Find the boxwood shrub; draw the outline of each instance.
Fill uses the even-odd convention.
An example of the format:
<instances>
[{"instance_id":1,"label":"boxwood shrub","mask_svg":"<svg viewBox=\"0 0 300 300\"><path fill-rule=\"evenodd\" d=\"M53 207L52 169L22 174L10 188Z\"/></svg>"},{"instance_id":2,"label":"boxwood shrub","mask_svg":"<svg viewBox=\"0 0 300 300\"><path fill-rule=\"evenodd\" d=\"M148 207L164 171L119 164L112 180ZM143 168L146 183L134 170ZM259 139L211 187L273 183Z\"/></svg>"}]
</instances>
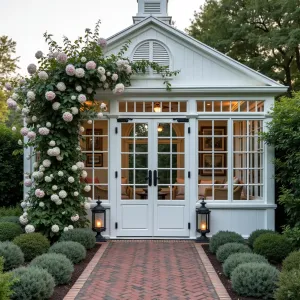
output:
<instances>
[{"instance_id":1,"label":"boxwood shrub","mask_svg":"<svg viewBox=\"0 0 300 300\"><path fill-rule=\"evenodd\" d=\"M253 297L260 298L272 298L280 272L273 266L263 263L243 263L234 269L231 275L232 288L238 295L243 296Z\"/></svg>"},{"instance_id":2,"label":"boxwood shrub","mask_svg":"<svg viewBox=\"0 0 300 300\"><path fill-rule=\"evenodd\" d=\"M272 234L276 233L275 231L266 229L259 229L254 231L250 234L250 235L247 242L248 242L249 245L252 249L254 244L254 243L257 238L261 235L267 233L274 233Z\"/></svg>"},{"instance_id":3,"label":"boxwood shrub","mask_svg":"<svg viewBox=\"0 0 300 300\"><path fill-rule=\"evenodd\" d=\"M23 233L23 231L20 225L10 222L0 222L0 241L10 241L12 240Z\"/></svg>"},{"instance_id":4,"label":"boxwood shrub","mask_svg":"<svg viewBox=\"0 0 300 300\"><path fill-rule=\"evenodd\" d=\"M248 246L240 243L228 243L219 247L216 253L216 258L217 256L218 261L223 262L232 254L237 253L251 253L252 251Z\"/></svg>"},{"instance_id":5,"label":"boxwood shrub","mask_svg":"<svg viewBox=\"0 0 300 300\"><path fill-rule=\"evenodd\" d=\"M254 244L254 248L253 248L255 253L260 254L266 257L270 262L274 263L278 263L282 262L283 259L293 250L293 246L290 240L284 236L274 233L266 233L261 235L255 240Z\"/></svg>"},{"instance_id":6,"label":"boxwood shrub","mask_svg":"<svg viewBox=\"0 0 300 300\"><path fill-rule=\"evenodd\" d=\"M70 230L62 233L62 234L59 241L72 241L77 242L83 245L86 249L90 249L94 247L96 242L95 234L91 229L83 228L78 228L76 229Z\"/></svg>"},{"instance_id":7,"label":"boxwood shrub","mask_svg":"<svg viewBox=\"0 0 300 300\"><path fill-rule=\"evenodd\" d=\"M239 234L235 232L227 231L219 231L219 232L212 236L212 238L210 239L209 248L209 249L213 254L214 252L215 254L219 247L227 243L232 243L234 242L244 244L245 242L244 238Z\"/></svg>"},{"instance_id":8,"label":"boxwood shrub","mask_svg":"<svg viewBox=\"0 0 300 300\"><path fill-rule=\"evenodd\" d=\"M13 276L17 279L12 286L13 294L11 297L12 300L41 300L48 299L52 296L54 289L55 283L53 278L46 270L34 267L21 267L12 271Z\"/></svg>"},{"instance_id":9,"label":"boxwood shrub","mask_svg":"<svg viewBox=\"0 0 300 300\"><path fill-rule=\"evenodd\" d=\"M57 253L64 254L67 258L71 260L72 263L76 264L85 259L86 255L86 251L85 247L81 244L77 242L69 241L65 241L63 242L58 242L52 245L49 250L48 252L51 253Z\"/></svg>"},{"instance_id":10,"label":"boxwood shrub","mask_svg":"<svg viewBox=\"0 0 300 300\"><path fill-rule=\"evenodd\" d=\"M4 257L4 265L3 267L4 271L7 271L18 267L24 263L24 255L19 247L13 243L8 241L4 242L0 242L0 257Z\"/></svg>"},{"instance_id":11,"label":"boxwood shrub","mask_svg":"<svg viewBox=\"0 0 300 300\"><path fill-rule=\"evenodd\" d=\"M225 276L230 277L234 269L241 264L246 263L252 262L263 263L268 263L268 260L264 257L260 255L252 253L234 253L236 254L232 254L224 261L223 266L223 272Z\"/></svg>"},{"instance_id":12,"label":"boxwood shrub","mask_svg":"<svg viewBox=\"0 0 300 300\"><path fill-rule=\"evenodd\" d=\"M17 216L3 216L5 217L0 217L0 222L10 222L18 224L20 224L19 219L19 217Z\"/></svg>"},{"instance_id":13,"label":"boxwood shrub","mask_svg":"<svg viewBox=\"0 0 300 300\"><path fill-rule=\"evenodd\" d=\"M9 297L13 294L12 293L11 287L14 281L11 273L3 273L3 267L4 261L3 257L0 256L0 299L3 300L8 300L12 299Z\"/></svg>"},{"instance_id":14,"label":"boxwood shrub","mask_svg":"<svg viewBox=\"0 0 300 300\"><path fill-rule=\"evenodd\" d=\"M296 269L300 270L300 251L296 251L291 253L283 260L282 266L282 270L285 271L290 271L294 269Z\"/></svg>"},{"instance_id":15,"label":"boxwood shrub","mask_svg":"<svg viewBox=\"0 0 300 300\"><path fill-rule=\"evenodd\" d=\"M52 275L54 279L56 284L66 284L70 281L74 268L72 263L66 256L62 254L52 253L48 253L39 256L32 260L32 261L29 266L33 266L39 268L44 269Z\"/></svg>"},{"instance_id":16,"label":"boxwood shrub","mask_svg":"<svg viewBox=\"0 0 300 300\"><path fill-rule=\"evenodd\" d=\"M290 271L285 271L280 274L279 279L278 288L276 291L274 296L276 300L299 300L300 298L300 270L298 269L294 269Z\"/></svg>"},{"instance_id":17,"label":"boxwood shrub","mask_svg":"<svg viewBox=\"0 0 300 300\"><path fill-rule=\"evenodd\" d=\"M50 246L50 243L47 238L40 233L30 233L26 234L23 234L17 237L13 240L13 243L20 247L22 251L24 254L25 261L30 261L37 256L47 252Z\"/></svg>"}]
</instances>

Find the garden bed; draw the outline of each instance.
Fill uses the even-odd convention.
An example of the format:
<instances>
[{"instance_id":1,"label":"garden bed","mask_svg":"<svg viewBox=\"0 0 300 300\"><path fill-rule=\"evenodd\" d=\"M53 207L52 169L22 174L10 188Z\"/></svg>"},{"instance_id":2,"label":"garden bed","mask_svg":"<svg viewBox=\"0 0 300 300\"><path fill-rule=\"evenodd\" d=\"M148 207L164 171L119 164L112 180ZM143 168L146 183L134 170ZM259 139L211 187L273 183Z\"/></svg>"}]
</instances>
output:
<instances>
[{"instance_id":1,"label":"garden bed","mask_svg":"<svg viewBox=\"0 0 300 300\"><path fill-rule=\"evenodd\" d=\"M216 256L209 251L209 245L202 245L203 248L211 263L219 277L222 283L223 284L232 300L260 300L260 298L244 297L237 295L232 289L231 282L229 278L228 278L223 274L222 265L217 259Z\"/></svg>"},{"instance_id":2,"label":"garden bed","mask_svg":"<svg viewBox=\"0 0 300 300\"><path fill-rule=\"evenodd\" d=\"M75 283L87 266L97 252L101 246L101 244L96 244L95 247L87 251L86 259L81 262L78 264L74 264L74 271L72 275L71 281L66 285L59 285L55 287L54 292L50 300L63 300L66 295Z\"/></svg>"}]
</instances>

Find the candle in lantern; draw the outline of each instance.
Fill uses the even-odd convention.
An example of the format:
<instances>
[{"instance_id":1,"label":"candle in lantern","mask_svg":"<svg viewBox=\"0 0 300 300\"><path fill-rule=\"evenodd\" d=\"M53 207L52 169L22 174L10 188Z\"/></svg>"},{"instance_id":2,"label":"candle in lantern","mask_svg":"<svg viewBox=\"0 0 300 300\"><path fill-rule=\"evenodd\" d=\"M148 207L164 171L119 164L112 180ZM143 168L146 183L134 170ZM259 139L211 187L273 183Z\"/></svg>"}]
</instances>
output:
<instances>
[{"instance_id":1,"label":"candle in lantern","mask_svg":"<svg viewBox=\"0 0 300 300\"><path fill-rule=\"evenodd\" d=\"M206 230L206 225L207 224L203 223L201 225L201 230Z\"/></svg>"},{"instance_id":2,"label":"candle in lantern","mask_svg":"<svg viewBox=\"0 0 300 300\"><path fill-rule=\"evenodd\" d=\"M101 221L102 220L97 220L96 223L96 227L100 227L99 228L102 226Z\"/></svg>"}]
</instances>

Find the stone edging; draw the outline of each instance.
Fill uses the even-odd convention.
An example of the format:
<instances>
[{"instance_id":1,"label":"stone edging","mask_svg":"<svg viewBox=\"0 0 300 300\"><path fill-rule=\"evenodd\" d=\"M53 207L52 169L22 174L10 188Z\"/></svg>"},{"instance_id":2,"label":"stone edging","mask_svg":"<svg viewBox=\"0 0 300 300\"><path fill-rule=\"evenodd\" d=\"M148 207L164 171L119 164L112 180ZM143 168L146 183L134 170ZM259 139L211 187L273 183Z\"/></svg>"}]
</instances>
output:
<instances>
[{"instance_id":1,"label":"stone edging","mask_svg":"<svg viewBox=\"0 0 300 300\"><path fill-rule=\"evenodd\" d=\"M228 293L218 276L215 270L210 262L201 245L202 244L195 243L195 247L202 262L211 281L220 300L231 300L231 298Z\"/></svg>"},{"instance_id":2,"label":"stone edging","mask_svg":"<svg viewBox=\"0 0 300 300\"><path fill-rule=\"evenodd\" d=\"M82 273L75 283L64 298L64 300L74 300L85 283L89 277L92 272L104 253L109 244L109 242L105 242L107 243L101 243L101 246L87 266Z\"/></svg>"}]
</instances>

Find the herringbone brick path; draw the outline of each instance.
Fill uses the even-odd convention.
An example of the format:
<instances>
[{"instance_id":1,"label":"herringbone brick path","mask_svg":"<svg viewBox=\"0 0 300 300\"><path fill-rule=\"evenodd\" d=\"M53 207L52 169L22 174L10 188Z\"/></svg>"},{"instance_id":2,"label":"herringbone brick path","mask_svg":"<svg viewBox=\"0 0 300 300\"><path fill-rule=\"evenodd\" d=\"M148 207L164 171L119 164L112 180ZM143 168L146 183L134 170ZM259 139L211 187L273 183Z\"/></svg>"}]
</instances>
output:
<instances>
[{"instance_id":1,"label":"herringbone brick path","mask_svg":"<svg viewBox=\"0 0 300 300\"><path fill-rule=\"evenodd\" d=\"M75 300L117 300L121 299L136 300L179 300L183 299L198 300L206 300L219 299L199 256L193 242L189 241L145 241L111 241L105 252L77 296Z\"/></svg>"}]
</instances>

